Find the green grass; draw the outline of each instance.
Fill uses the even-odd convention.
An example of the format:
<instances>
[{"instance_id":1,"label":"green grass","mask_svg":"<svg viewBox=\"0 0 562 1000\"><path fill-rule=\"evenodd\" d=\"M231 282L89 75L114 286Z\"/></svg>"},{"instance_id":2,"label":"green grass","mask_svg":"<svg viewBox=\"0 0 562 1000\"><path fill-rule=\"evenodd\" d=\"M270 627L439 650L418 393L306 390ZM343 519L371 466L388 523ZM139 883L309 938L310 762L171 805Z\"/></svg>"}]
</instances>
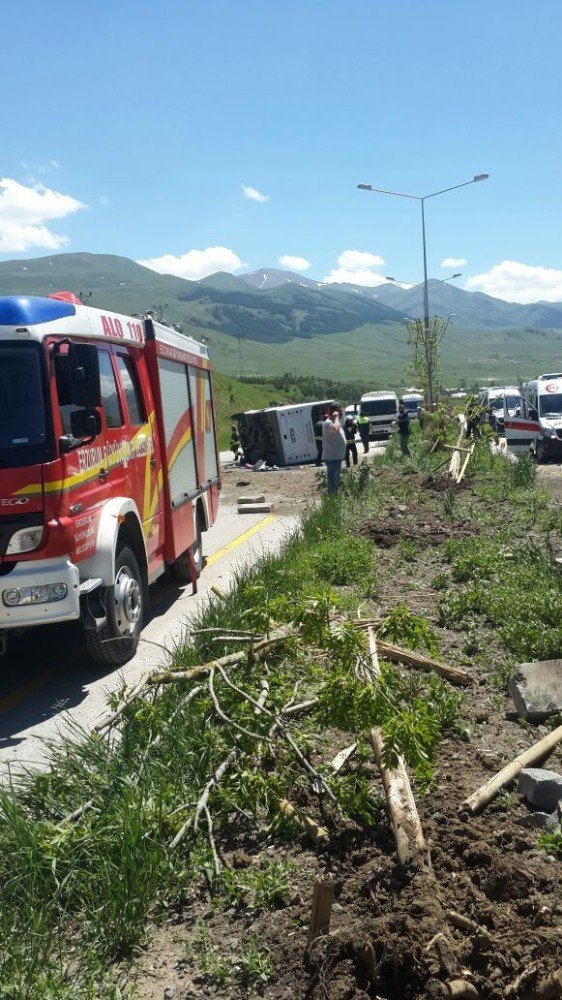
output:
<instances>
[{"instance_id":1,"label":"green grass","mask_svg":"<svg viewBox=\"0 0 562 1000\"><path fill-rule=\"evenodd\" d=\"M247 339L241 342L243 370L245 376L279 374L289 371L342 380L348 379L361 380L369 389L386 388L399 388L405 384L404 370L408 360L405 328L401 325L368 324L346 333L317 336L305 340L293 339L285 343L265 344ZM546 370L562 349L562 334L558 331L546 331L538 338L523 331L495 330L477 330L452 326L449 330L442 351L443 385L455 385L463 381L469 386L491 378L499 384L519 384L521 380L536 377L537 372ZM227 373L240 375L239 341L223 333L195 326L193 334L202 333L208 337L212 360L216 370Z\"/></svg>"},{"instance_id":2,"label":"green grass","mask_svg":"<svg viewBox=\"0 0 562 1000\"><path fill-rule=\"evenodd\" d=\"M285 796L329 827L339 819L326 795L321 805L310 776L283 738L268 744L272 718L261 714L216 672L212 688L221 710L243 730L219 721L207 680L165 684L155 698L150 690L129 705L120 724L120 740L80 734L53 751L53 770L23 778L19 786L0 791L0 997L23 1000L118 1000L127 994L117 981L152 924L184 910L209 886L216 911L225 906L250 918L253 913L285 905L291 893L292 865L269 859L216 875L205 820L173 851L169 843L191 816L203 786L234 747L239 753L237 765L227 772L209 802L217 843L228 850L234 822L240 839L249 830L251 851L300 838L300 829L278 809ZM383 515L389 505L412 500L439 508L441 497L424 497L409 465L389 447L387 455L345 476L340 497L322 499L278 557L265 556L253 570L240 571L226 600L203 608L199 628L266 629L271 621L294 624L299 636L268 652L269 709L277 711L292 699L318 698L318 707L289 725L300 754L310 754L321 770L337 746L360 742L353 770L333 780L324 772L344 812L370 837L382 816L372 788L367 732L374 725L382 727L388 764L403 753L422 791L433 781L442 736L466 738L462 696L435 676L401 671L383 662L380 684L365 683L365 642L351 620L376 590L377 552L356 529L366 514ZM452 542L434 555L442 621L451 629L465 631L467 656L500 649L502 661L552 654L562 628L560 584L539 541L550 514L545 496L535 485L533 467L489 455L482 444L476 452L470 487L455 496L458 517L475 521L475 537ZM259 988L275 973L270 955L250 937L242 939L237 955L224 956L211 928L199 925L190 940L187 952L202 974L219 987L235 975L243 988ZM440 655L440 632L400 603L388 615L383 632L394 643ZM223 653L206 630L174 652L174 667L187 668ZM226 675L242 690L258 697L263 668L246 659ZM413 463L428 468L421 435L413 435ZM86 801L91 805L74 821L64 819ZM404 554L396 551L394 568L404 574ZM529 543L516 533L536 533Z\"/></svg>"},{"instance_id":3,"label":"green grass","mask_svg":"<svg viewBox=\"0 0 562 1000\"><path fill-rule=\"evenodd\" d=\"M227 844L236 810L250 816L254 846L300 836L299 828L279 812L279 799L288 796L298 804L303 795L309 812L319 809L310 778L282 739L271 748L217 720L205 678L196 697L187 703L185 684L166 684L155 701L149 693L129 705L120 726L121 739L111 742L96 734L82 735L54 750L52 771L24 778L20 786L0 793L0 879L3 889L0 905L0 997L34 1000L117 1000L118 964L129 961L149 925L186 906L208 879L214 896L251 912L282 905L290 892L291 870L286 864L269 862L216 879L205 823L175 851L168 845L188 818L207 779L236 745L241 763L225 775L210 802L216 837ZM351 533L363 507L380 490L376 478L351 475L340 501L325 497L279 557L265 556L254 570L241 572L226 601L205 607L199 626L263 628L270 619L297 624L301 636L268 655L269 707L282 706L294 698L320 697L318 709L291 724L292 737L303 754L326 738L325 723L337 724L343 731L337 740L349 742L374 724L383 726L390 760L401 751L424 785L431 781L438 742L461 710L458 695L449 696L441 681L423 676L406 678L386 664L380 693L356 677L357 663L365 654L363 638L346 617L346 608L353 614L374 582L375 562L371 543ZM355 822L370 827L379 817L365 766L370 756L360 750L353 773L333 783L342 807ZM259 714L217 674L213 683L222 711L251 733L268 733L272 719ZM198 929L190 948L203 974L219 984L230 976L231 965L206 930ZM269 955L248 939L237 957L243 984L263 984L272 973ZM217 656L217 648L206 631L175 652L174 666L185 668ZM431 642L434 636L399 611L391 621L396 640ZM260 671L249 661L230 674L237 685L258 697ZM331 824L330 802L326 801L317 821ZM86 801L91 804L76 821L64 819ZM340 607L342 618L333 621L334 607Z\"/></svg>"},{"instance_id":4,"label":"green grass","mask_svg":"<svg viewBox=\"0 0 562 1000\"><path fill-rule=\"evenodd\" d=\"M242 382L233 377L215 372L213 379L214 400L219 444L219 450L227 450L229 446L232 420L231 415L237 412L266 407L274 400L281 402L291 402L285 395L280 395L274 388L267 385Z\"/></svg>"}]
</instances>

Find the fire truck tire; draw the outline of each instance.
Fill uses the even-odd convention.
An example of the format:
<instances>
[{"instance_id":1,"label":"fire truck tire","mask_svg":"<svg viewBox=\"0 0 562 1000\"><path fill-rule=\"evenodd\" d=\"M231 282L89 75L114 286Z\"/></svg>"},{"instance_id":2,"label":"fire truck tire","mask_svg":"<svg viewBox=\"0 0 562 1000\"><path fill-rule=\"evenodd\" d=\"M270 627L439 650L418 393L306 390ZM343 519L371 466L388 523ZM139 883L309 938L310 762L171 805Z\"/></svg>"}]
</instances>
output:
<instances>
[{"instance_id":1,"label":"fire truck tire","mask_svg":"<svg viewBox=\"0 0 562 1000\"><path fill-rule=\"evenodd\" d=\"M202 532L200 518L198 515L196 521L196 539L192 546L173 563L171 569L175 580L179 583L190 583L192 580L192 566L197 580L201 574L203 566Z\"/></svg>"},{"instance_id":2,"label":"fire truck tire","mask_svg":"<svg viewBox=\"0 0 562 1000\"><path fill-rule=\"evenodd\" d=\"M142 629L145 610L145 596L146 590L135 554L129 547L125 546L118 550L115 562L115 586L105 588L105 603L107 614L107 623L98 630L86 630L85 635L86 643L89 654L98 663L109 665L120 665L130 660L136 651Z\"/></svg>"}]
</instances>

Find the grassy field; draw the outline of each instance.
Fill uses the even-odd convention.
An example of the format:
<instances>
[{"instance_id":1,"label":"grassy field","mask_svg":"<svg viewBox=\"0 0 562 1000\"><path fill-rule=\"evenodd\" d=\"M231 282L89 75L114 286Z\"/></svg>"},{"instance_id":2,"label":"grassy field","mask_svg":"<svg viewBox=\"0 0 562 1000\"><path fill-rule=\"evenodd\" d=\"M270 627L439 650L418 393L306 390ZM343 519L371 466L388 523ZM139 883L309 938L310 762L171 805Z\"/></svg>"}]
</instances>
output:
<instances>
[{"instance_id":1,"label":"grassy field","mask_svg":"<svg viewBox=\"0 0 562 1000\"><path fill-rule=\"evenodd\" d=\"M404 327L398 326L366 326L346 334L326 335L305 340L293 340L285 344L264 344L249 340L242 341L213 331L193 329L194 336L204 334L208 339L215 369L224 373L249 376L295 371L301 374L314 374L324 378L363 379L369 389L404 385L404 369L408 359ZM562 334L558 331L488 330L469 330L451 325L443 347L442 362L445 385L456 385L463 379L468 386L487 378L503 383L516 383L546 370L559 370L562 360Z\"/></svg>"},{"instance_id":2,"label":"grassy field","mask_svg":"<svg viewBox=\"0 0 562 1000\"><path fill-rule=\"evenodd\" d=\"M220 450L228 450L230 438L231 415L236 412L262 408L268 406L271 401L279 399L279 394L271 387L262 384L256 385L241 382L237 379L221 373L215 373L213 382L214 390L215 409L217 417L217 426Z\"/></svg>"}]
</instances>

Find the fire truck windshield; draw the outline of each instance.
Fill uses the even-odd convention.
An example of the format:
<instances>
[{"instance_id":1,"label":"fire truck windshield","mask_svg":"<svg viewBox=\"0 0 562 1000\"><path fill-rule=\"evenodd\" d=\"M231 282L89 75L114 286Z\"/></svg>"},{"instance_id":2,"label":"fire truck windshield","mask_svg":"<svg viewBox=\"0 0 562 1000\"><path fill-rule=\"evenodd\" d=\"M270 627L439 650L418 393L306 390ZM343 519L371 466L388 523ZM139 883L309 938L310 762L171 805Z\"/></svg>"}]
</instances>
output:
<instances>
[{"instance_id":1,"label":"fire truck windshield","mask_svg":"<svg viewBox=\"0 0 562 1000\"><path fill-rule=\"evenodd\" d=\"M41 368L41 357L39 351L30 345L0 344L0 467L12 467L40 461L44 459L47 439Z\"/></svg>"}]
</instances>

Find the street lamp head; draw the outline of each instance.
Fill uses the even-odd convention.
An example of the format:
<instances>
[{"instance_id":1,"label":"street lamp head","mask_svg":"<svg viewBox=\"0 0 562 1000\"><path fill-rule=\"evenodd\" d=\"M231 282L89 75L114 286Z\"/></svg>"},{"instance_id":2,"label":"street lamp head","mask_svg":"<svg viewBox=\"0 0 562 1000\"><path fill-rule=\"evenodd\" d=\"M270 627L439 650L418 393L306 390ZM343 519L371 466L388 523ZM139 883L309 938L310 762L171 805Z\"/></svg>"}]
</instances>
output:
<instances>
[{"instance_id":1,"label":"street lamp head","mask_svg":"<svg viewBox=\"0 0 562 1000\"><path fill-rule=\"evenodd\" d=\"M488 179L490 175L486 173L482 174L474 175L473 182L478 182L483 181Z\"/></svg>"},{"instance_id":2,"label":"street lamp head","mask_svg":"<svg viewBox=\"0 0 562 1000\"><path fill-rule=\"evenodd\" d=\"M361 190L372 190L372 185L363 183L357 184L357 188Z\"/></svg>"},{"instance_id":3,"label":"street lamp head","mask_svg":"<svg viewBox=\"0 0 562 1000\"><path fill-rule=\"evenodd\" d=\"M454 279L458 278L462 276L462 273L459 272L452 275L451 278Z\"/></svg>"},{"instance_id":4,"label":"street lamp head","mask_svg":"<svg viewBox=\"0 0 562 1000\"><path fill-rule=\"evenodd\" d=\"M396 281L395 277L389 276L385 276L385 280L387 281L394 282Z\"/></svg>"}]
</instances>

